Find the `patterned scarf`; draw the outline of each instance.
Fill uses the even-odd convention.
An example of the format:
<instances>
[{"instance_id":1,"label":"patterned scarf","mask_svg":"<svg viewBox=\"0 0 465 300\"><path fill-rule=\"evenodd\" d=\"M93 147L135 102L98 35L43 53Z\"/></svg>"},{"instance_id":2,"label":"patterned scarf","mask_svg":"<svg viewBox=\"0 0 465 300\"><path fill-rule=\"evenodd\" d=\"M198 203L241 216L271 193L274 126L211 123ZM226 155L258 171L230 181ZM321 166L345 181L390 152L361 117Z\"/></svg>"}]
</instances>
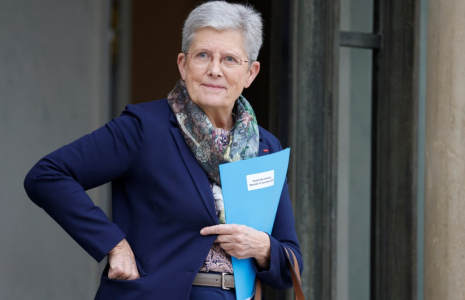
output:
<instances>
[{"instance_id":1,"label":"patterned scarf","mask_svg":"<svg viewBox=\"0 0 465 300\"><path fill-rule=\"evenodd\" d=\"M221 149L215 141L213 135L215 129L206 115L191 99L183 80L179 80L174 88L168 96L168 102L177 119L183 136L188 146L212 182L216 191L221 187L221 182L219 174L219 165L225 163L252 158L258 156L259 142L259 130L254 112L248 101L241 95L236 101L233 110L234 115L236 116L228 147ZM220 223L224 223L224 209L220 209ZM218 203L222 207L224 203Z\"/></svg>"}]
</instances>

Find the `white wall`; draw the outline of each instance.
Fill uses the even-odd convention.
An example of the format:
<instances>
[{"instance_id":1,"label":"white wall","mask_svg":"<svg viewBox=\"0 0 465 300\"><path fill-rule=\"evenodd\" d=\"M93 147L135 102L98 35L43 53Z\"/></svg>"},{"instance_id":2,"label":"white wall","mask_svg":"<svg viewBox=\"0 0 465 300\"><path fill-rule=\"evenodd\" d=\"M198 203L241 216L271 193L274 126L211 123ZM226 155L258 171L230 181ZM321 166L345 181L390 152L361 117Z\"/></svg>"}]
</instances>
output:
<instances>
[{"instance_id":1,"label":"white wall","mask_svg":"<svg viewBox=\"0 0 465 300\"><path fill-rule=\"evenodd\" d=\"M108 80L108 27L109 1L81 0L1 0L0 6L0 206L0 299L94 299L101 267L64 232L45 212L34 205L27 197L23 188L23 179L33 164L46 154L104 124L109 119ZM95 202L108 207L107 188L90 191Z\"/></svg>"}]
</instances>

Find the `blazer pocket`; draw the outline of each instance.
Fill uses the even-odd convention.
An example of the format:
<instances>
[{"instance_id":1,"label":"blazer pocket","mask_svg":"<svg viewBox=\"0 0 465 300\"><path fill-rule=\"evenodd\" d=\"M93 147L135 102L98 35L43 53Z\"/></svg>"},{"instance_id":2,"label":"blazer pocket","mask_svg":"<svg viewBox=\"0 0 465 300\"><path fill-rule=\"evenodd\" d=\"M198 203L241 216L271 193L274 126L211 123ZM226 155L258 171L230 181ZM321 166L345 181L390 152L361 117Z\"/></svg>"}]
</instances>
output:
<instances>
[{"instance_id":1,"label":"blazer pocket","mask_svg":"<svg viewBox=\"0 0 465 300\"><path fill-rule=\"evenodd\" d=\"M104 275L108 280L116 282L134 282L139 280L145 277L147 277L147 273L145 271L142 267L140 263L137 258L135 260L138 271L140 278L134 280L116 279L112 279L108 278L109 267L109 263L107 263L107 265L105 269L104 270Z\"/></svg>"},{"instance_id":2,"label":"blazer pocket","mask_svg":"<svg viewBox=\"0 0 465 300\"><path fill-rule=\"evenodd\" d=\"M139 274L140 277L143 278L141 277L146 277L147 275L147 274L141 266L137 258L135 260L136 264Z\"/></svg>"}]
</instances>

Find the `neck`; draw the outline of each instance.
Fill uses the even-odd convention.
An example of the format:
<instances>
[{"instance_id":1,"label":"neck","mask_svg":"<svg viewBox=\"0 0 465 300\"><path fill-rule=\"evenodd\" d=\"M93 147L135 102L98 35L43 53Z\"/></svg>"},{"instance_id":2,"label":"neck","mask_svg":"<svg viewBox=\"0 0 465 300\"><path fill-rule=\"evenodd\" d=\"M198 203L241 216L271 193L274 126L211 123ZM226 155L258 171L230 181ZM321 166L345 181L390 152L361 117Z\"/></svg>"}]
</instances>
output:
<instances>
[{"instance_id":1,"label":"neck","mask_svg":"<svg viewBox=\"0 0 465 300\"><path fill-rule=\"evenodd\" d=\"M230 131L229 130L233 127L233 123L232 112L228 111L223 113L217 113L205 112L210 121L215 128L219 128Z\"/></svg>"}]
</instances>

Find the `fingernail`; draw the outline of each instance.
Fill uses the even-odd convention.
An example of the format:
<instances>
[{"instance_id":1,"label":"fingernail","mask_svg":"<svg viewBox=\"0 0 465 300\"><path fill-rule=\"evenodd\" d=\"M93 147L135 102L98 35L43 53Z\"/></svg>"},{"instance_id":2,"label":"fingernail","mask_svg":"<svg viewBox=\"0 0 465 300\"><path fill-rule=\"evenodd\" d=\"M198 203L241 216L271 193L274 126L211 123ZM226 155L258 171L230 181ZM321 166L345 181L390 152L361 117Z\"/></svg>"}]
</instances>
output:
<instances>
[{"instance_id":1,"label":"fingernail","mask_svg":"<svg viewBox=\"0 0 465 300\"><path fill-rule=\"evenodd\" d=\"M205 234L206 230L205 229L201 229L200 234Z\"/></svg>"}]
</instances>

